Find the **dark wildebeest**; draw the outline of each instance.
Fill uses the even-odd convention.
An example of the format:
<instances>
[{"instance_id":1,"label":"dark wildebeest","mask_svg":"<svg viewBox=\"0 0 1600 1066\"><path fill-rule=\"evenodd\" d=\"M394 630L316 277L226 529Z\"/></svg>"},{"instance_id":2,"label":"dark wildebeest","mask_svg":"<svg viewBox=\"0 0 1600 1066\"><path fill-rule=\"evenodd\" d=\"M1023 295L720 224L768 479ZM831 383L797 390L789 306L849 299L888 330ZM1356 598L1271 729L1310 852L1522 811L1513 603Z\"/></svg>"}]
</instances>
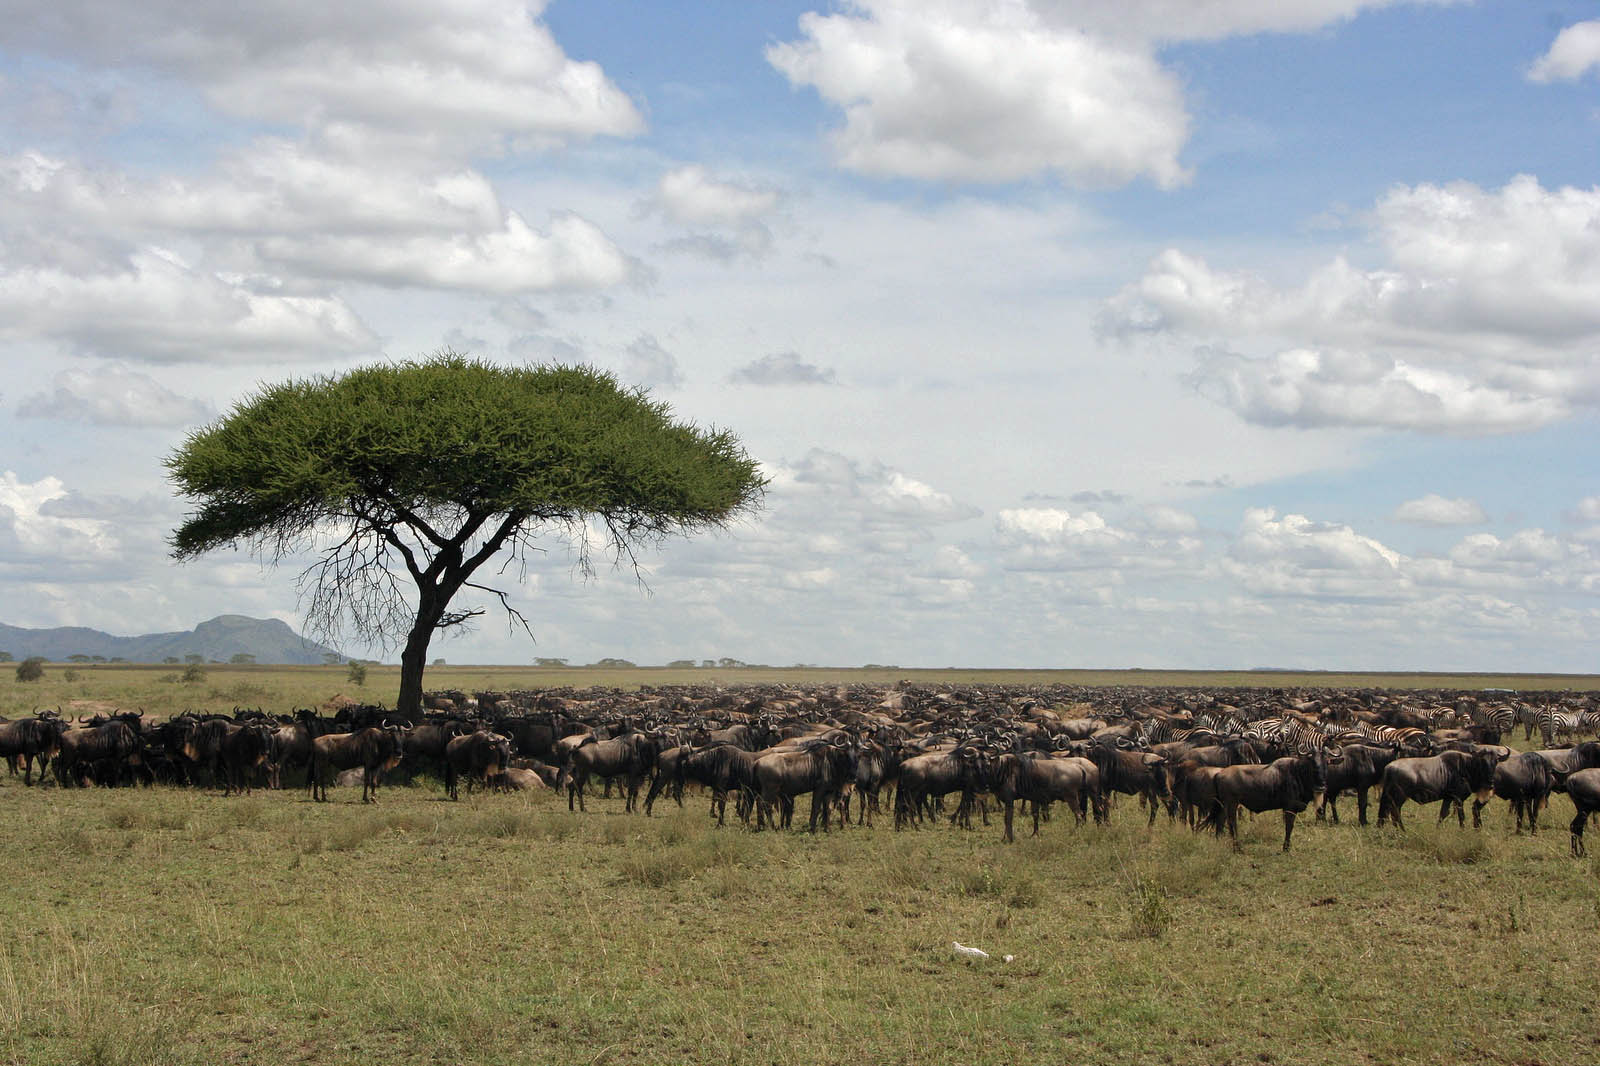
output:
<instances>
[{"instance_id":1,"label":"dark wildebeest","mask_svg":"<svg viewBox=\"0 0 1600 1066\"><path fill-rule=\"evenodd\" d=\"M64 787L69 784L84 785L86 776L101 763L113 784L120 784L131 763L139 758L141 747L138 734L125 720L114 718L99 725L65 730L60 736L58 753L55 760L55 771L58 782ZM96 777L104 784L104 779L97 770Z\"/></svg>"},{"instance_id":2,"label":"dark wildebeest","mask_svg":"<svg viewBox=\"0 0 1600 1066\"><path fill-rule=\"evenodd\" d=\"M1333 823L1338 825L1337 800L1340 794L1346 791L1354 792L1357 800L1358 824L1365 827L1368 823L1368 793L1371 788L1381 784L1384 769L1398 757L1399 749L1387 746L1357 743L1341 745L1341 758L1327 765L1325 785L1316 815L1318 821L1323 821L1330 811Z\"/></svg>"},{"instance_id":3,"label":"dark wildebeest","mask_svg":"<svg viewBox=\"0 0 1600 1066\"><path fill-rule=\"evenodd\" d=\"M1460 825L1465 825L1463 801L1472 794L1486 800L1491 793L1495 768L1509 753L1509 749L1488 747L1472 752L1446 751L1432 757L1396 759L1384 769L1380 798L1378 824L1381 828L1391 817L1396 827L1403 828L1401 808L1407 800L1424 804L1442 800L1439 821L1443 821L1454 803ZM1475 827L1482 824L1475 809Z\"/></svg>"},{"instance_id":4,"label":"dark wildebeest","mask_svg":"<svg viewBox=\"0 0 1600 1066\"><path fill-rule=\"evenodd\" d=\"M1570 748L1554 749L1545 749L1534 752L1549 765L1555 777L1554 791L1560 792L1565 791L1565 778L1578 770L1600 767L1600 741L1586 741Z\"/></svg>"},{"instance_id":5,"label":"dark wildebeest","mask_svg":"<svg viewBox=\"0 0 1600 1066\"><path fill-rule=\"evenodd\" d=\"M770 823L776 828L787 828L792 824L793 802L795 796L810 793L812 797L809 829L814 833L820 813L824 832L829 829L829 809L838 793L854 776L854 744L847 737L812 739L795 748L766 754L756 761L754 768L758 797L758 830Z\"/></svg>"},{"instance_id":6,"label":"dark wildebeest","mask_svg":"<svg viewBox=\"0 0 1600 1066\"><path fill-rule=\"evenodd\" d=\"M266 726L233 723L221 718L203 720L190 719L183 728L182 753L191 763L208 767L214 785L220 781L226 794L251 791L255 769L266 762L269 753L271 732Z\"/></svg>"},{"instance_id":7,"label":"dark wildebeest","mask_svg":"<svg viewBox=\"0 0 1600 1066\"><path fill-rule=\"evenodd\" d=\"M970 809L974 796L983 786L983 751L977 747L963 743L948 751L933 752L904 759L900 764L895 806L897 830L921 820L930 801L958 791L962 793L958 815Z\"/></svg>"},{"instance_id":8,"label":"dark wildebeest","mask_svg":"<svg viewBox=\"0 0 1600 1066\"><path fill-rule=\"evenodd\" d=\"M1492 793L1509 802L1516 818L1516 832L1521 833L1525 811L1530 833L1536 833L1539 810L1548 803L1549 794L1557 784L1556 776L1549 763L1536 752L1522 752L1502 762L1493 770ZM1473 806L1474 824L1480 824L1481 809L1488 801L1483 798L1475 798Z\"/></svg>"},{"instance_id":9,"label":"dark wildebeest","mask_svg":"<svg viewBox=\"0 0 1600 1066\"><path fill-rule=\"evenodd\" d=\"M314 800L327 801L327 786L322 777L358 767L362 770L363 803L372 802L381 774L397 765L402 757L403 729L388 725L381 727L367 727L354 732L324 735L313 739L307 774L307 780Z\"/></svg>"},{"instance_id":10,"label":"dark wildebeest","mask_svg":"<svg viewBox=\"0 0 1600 1066\"><path fill-rule=\"evenodd\" d=\"M590 775L608 780L623 777L626 811L631 812L635 807L641 782L654 765L657 748L655 739L643 733L634 732L602 741L588 734L571 752L568 762L568 782L569 810L573 809L574 800L578 810L585 810L584 791Z\"/></svg>"},{"instance_id":11,"label":"dark wildebeest","mask_svg":"<svg viewBox=\"0 0 1600 1066\"><path fill-rule=\"evenodd\" d=\"M1113 792L1139 796L1149 807L1148 824L1153 825L1162 801L1169 793L1165 759L1155 754L1127 749L1096 741L1087 745L1084 754L1095 763L1100 772L1102 790L1108 795Z\"/></svg>"},{"instance_id":12,"label":"dark wildebeest","mask_svg":"<svg viewBox=\"0 0 1600 1066\"><path fill-rule=\"evenodd\" d=\"M1574 805L1577 813L1571 825L1571 850L1574 857L1582 857L1585 853L1583 837L1589 815L1600 810L1600 769L1592 768L1573 772L1566 779L1566 790Z\"/></svg>"},{"instance_id":13,"label":"dark wildebeest","mask_svg":"<svg viewBox=\"0 0 1600 1066\"><path fill-rule=\"evenodd\" d=\"M509 767L511 756L511 746L509 738L487 731L481 730L470 734L454 737L447 742L444 749L445 785L451 800L458 800L458 777L466 775L470 783L475 781L486 786L504 774Z\"/></svg>"},{"instance_id":14,"label":"dark wildebeest","mask_svg":"<svg viewBox=\"0 0 1600 1066\"><path fill-rule=\"evenodd\" d=\"M60 737L67 729L67 724L51 712L36 712L35 717L11 722L0 722L0 754L8 759L11 774L17 774L17 760L23 761L25 772L25 785L31 786L34 761L38 760L42 780L49 759L54 758L59 750Z\"/></svg>"},{"instance_id":15,"label":"dark wildebeest","mask_svg":"<svg viewBox=\"0 0 1600 1066\"><path fill-rule=\"evenodd\" d=\"M1241 806L1255 813L1282 809L1285 830L1282 851L1289 852L1295 816L1309 805L1324 784L1323 760L1316 755L1306 754L1280 758L1267 765L1241 765L1217 769L1213 779L1215 802L1208 817L1214 821L1216 833L1220 836L1224 822L1236 848L1238 811ZM1329 755L1335 762L1338 756Z\"/></svg>"},{"instance_id":16,"label":"dark wildebeest","mask_svg":"<svg viewBox=\"0 0 1600 1066\"><path fill-rule=\"evenodd\" d=\"M1072 757L1059 759L1042 756L1008 753L1000 756L994 761L990 774L990 786L997 800L1004 805L1004 842L1014 842L1013 824L1015 801L1021 800L1031 803L1033 811L1033 834L1038 835L1041 812L1052 802L1067 802L1080 826L1086 819L1089 805L1093 804L1096 823L1104 820L1098 769L1090 760Z\"/></svg>"}]
</instances>

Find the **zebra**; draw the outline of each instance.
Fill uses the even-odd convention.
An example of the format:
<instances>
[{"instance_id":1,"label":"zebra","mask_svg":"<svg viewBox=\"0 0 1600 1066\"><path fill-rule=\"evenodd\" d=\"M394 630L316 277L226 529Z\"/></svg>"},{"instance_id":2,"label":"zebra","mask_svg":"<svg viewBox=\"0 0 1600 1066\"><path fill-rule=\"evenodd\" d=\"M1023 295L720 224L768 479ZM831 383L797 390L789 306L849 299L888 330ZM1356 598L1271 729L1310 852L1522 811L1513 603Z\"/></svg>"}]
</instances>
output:
<instances>
[{"instance_id":1,"label":"zebra","mask_svg":"<svg viewBox=\"0 0 1600 1066\"><path fill-rule=\"evenodd\" d=\"M1540 708L1536 721L1545 747L1553 747L1557 739L1564 738L1570 743L1581 733L1595 732L1600 729L1600 712L1562 710L1552 707Z\"/></svg>"}]
</instances>

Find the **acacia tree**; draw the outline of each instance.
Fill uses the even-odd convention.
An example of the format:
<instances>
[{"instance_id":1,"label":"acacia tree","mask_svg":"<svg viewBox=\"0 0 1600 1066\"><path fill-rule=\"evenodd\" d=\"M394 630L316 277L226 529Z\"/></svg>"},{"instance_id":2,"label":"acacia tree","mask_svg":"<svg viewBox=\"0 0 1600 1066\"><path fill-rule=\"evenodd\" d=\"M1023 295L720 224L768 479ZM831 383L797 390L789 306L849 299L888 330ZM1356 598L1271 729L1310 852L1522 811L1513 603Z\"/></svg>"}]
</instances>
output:
<instances>
[{"instance_id":1,"label":"acacia tree","mask_svg":"<svg viewBox=\"0 0 1600 1066\"><path fill-rule=\"evenodd\" d=\"M511 622L533 631L502 589L472 580L481 568L498 557L497 574L521 573L543 538L558 537L574 547L579 568L590 573L596 550L638 569L638 552L671 536L725 527L759 507L766 481L733 434L673 420L669 407L593 368L578 366L499 367L446 351L424 359L265 386L215 422L190 434L165 463L178 492L198 505L170 539L175 559L186 560L221 547L244 547L267 563L310 557L298 580L309 630L330 643L346 632L370 644L402 648L398 712L419 713L427 650L434 635L484 614L482 606L451 606L458 593L470 589L497 598Z\"/></svg>"}]
</instances>

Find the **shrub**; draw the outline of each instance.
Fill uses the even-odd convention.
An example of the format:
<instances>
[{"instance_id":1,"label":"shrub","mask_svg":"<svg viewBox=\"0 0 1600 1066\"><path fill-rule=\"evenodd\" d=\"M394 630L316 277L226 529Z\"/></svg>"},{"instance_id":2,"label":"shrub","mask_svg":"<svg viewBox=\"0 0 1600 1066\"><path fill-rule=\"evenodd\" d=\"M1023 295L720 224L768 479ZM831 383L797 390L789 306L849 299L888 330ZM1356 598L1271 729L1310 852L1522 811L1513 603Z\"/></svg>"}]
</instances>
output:
<instances>
[{"instance_id":1,"label":"shrub","mask_svg":"<svg viewBox=\"0 0 1600 1066\"><path fill-rule=\"evenodd\" d=\"M1167 904L1167 895L1163 887L1157 882L1143 874L1137 874L1132 883L1129 904L1130 935L1135 938L1159 938L1163 936L1171 922L1171 914Z\"/></svg>"},{"instance_id":2,"label":"shrub","mask_svg":"<svg viewBox=\"0 0 1600 1066\"><path fill-rule=\"evenodd\" d=\"M42 656L33 656L25 659L16 666L16 679L20 682L28 682L41 680L44 675L43 667L45 660Z\"/></svg>"},{"instance_id":3,"label":"shrub","mask_svg":"<svg viewBox=\"0 0 1600 1066\"><path fill-rule=\"evenodd\" d=\"M207 676L205 669L198 663L190 663L185 669L182 674L181 679L184 683L197 683L205 680Z\"/></svg>"},{"instance_id":4,"label":"shrub","mask_svg":"<svg viewBox=\"0 0 1600 1066\"><path fill-rule=\"evenodd\" d=\"M347 679L352 683L358 686L364 686L367 676L366 664L353 660L348 665Z\"/></svg>"}]
</instances>

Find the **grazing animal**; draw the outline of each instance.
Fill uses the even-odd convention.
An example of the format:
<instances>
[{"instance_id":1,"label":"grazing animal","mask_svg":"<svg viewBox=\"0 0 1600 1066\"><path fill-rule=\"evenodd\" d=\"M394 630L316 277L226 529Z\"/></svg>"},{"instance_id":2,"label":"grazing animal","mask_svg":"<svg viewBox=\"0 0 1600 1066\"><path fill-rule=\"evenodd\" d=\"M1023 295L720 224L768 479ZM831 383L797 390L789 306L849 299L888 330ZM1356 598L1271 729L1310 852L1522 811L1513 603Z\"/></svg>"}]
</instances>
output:
<instances>
[{"instance_id":1,"label":"grazing animal","mask_svg":"<svg viewBox=\"0 0 1600 1066\"><path fill-rule=\"evenodd\" d=\"M469 781L487 785L499 779L509 768L511 756L511 744L509 738L484 730L454 737L444 745L445 785L451 800L459 800L458 787L459 778L465 774Z\"/></svg>"},{"instance_id":2,"label":"grazing animal","mask_svg":"<svg viewBox=\"0 0 1600 1066\"><path fill-rule=\"evenodd\" d=\"M1255 813L1281 809L1285 828L1282 851L1289 852L1295 818L1325 785L1322 760L1314 755L1297 755L1278 759L1267 765L1242 765L1218 769L1213 780L1216 796L1210 815L1218 835L1222 833L1224 823L1237 849L1237 812L1241 806Z\"/></svg>"},{"instance_id":3,"label":"grazing animal","mask_svg":"<svg viewBox=\"0 0 1600 1066\"><path fill-rule=\"evenodd\" d=\"M1574 804L1577 813L1571 825L1571 852L1577 858L1586 854L1583 837L1589 815L1600 810L1600 768L1591 768L1574 772L1566 779L1566 789Z\"/></svg>"},{"instance_id":4,"label":"grazing animal","mask_svg":"<svg viewBox=\"0 0 1600 1066\"><path fill-rule=\"evenodd\" d=\"M1033 808L1033 836L1038 834L1042 809L1054 802L1067 802L1080 826L1086 820L1089 804L1093 802L1095 821L1100 824L1104 820L1103 801L1100 794L1098 768L1090 760L1078 758L1057 759L1033 755L1003 754L994 761L990 776L990 786L997 800L1004 805L1004 842L1014 842L1013 823L1015 801L1021 800L1031 803Z\"/></svg>"},{"instance_id":5,"label":"grazing animal","mask_svg":"<svg viewBox=\"0 0 1600 1066\"><path fill-rule=\"evenodd\" d=\"M809 830L814 833L820 815L824 833L829 829L829 811L839 791L854 777L854 745L848 738L816 739L796 750L771 752L758 759L754 768L757 787L757 829L769 824L787 829L792 823L794 797L808 792L812 796Z\"/></svg>"},{"instance_id":6,"label":"grazing animal","mask_svg":"<svg viewBox=\"0 0 1600 1066\"><path fill-rule=\"evenodd\" d=\"M1378 822L1381 828L1391 817L1397 828L1404 828L1400 810L1407 801L1422 803L1442 801L1439 820L1443 822L1453 803L1457 811L1459 824L1465 825L1463 801L1473 794L1486 800L1492 792L1494 771L1499 762L1509 755L1509 749L1490 747L1470 752L1450 750L1431 757L1397 759L1389 764L1383 773ZM1475 810L1474 827L1480 827L1479 811Z\"/></svg>"},{"instance_id":7,"label":"grazing animal","mask_svg":"<svg viewBox=\"0 0 1600 1066\"><path fill-rule=\"evenodd\" d=\"M1492 782L1492 793L1509 802L1516 817L1516 832L1521 833L1525 812L1530 833L1537 833L1537 819L1539 811L1548 801L1548 797L1556 785L1556 776L1549 763L1536 752L1523 752L1504 761L1495 767ZM1473 806L1474 825L1480 824L1480 813L1487 800L1475 798Z\"/></svg>"},{"instance_id":8,"label":"grazing animal","mask_svg":"<svg viewBox=\"0 0 1600 1066\"><path fill-rule=\"evenodd\" d=\"M363 803L373 802L382 773L395 767L401 761L404 730L396 726L385 725L381 727L370 726L353 732L327 735L313 738L307 780L314 800L327 801L327 788L322 776L358 767L362 769Z\"/></svg>"},{"instance_id":9,"label":"grazing animal","mask_svg":"<svg viewBox=\"0 0 1600 1066\"><path fill-rule=\"evenodd\" d=\"M0 754L8 759L11 774L16 774L18 759L24 763L25 785L31 786L34 761L38 760L42 780L47 762L58 753L61 736L67 728L67 724L50 712L40 712L32 718L9 722L0 722Z\"/></svg>"}]
</instances>

